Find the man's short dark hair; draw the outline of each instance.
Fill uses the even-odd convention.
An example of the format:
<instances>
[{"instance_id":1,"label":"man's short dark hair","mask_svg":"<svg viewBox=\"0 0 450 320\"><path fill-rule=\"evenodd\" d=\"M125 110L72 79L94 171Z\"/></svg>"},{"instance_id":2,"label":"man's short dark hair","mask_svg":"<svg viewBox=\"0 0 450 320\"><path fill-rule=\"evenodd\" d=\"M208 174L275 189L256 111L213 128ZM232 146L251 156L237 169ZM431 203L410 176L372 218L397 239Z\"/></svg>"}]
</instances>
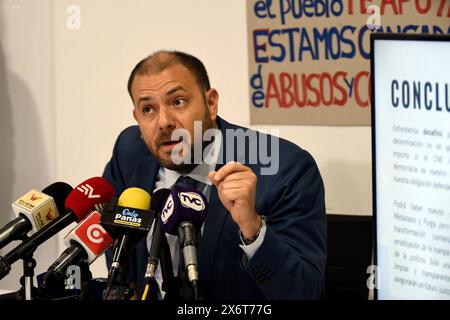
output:
<instances>
[{"instance_id":1,"label":"man's short dark hair","mask_svg":"<svg viewBox=\"0 0 450 320\"><path fill-rule=\"evenodd\" d=\"M160 50L160 51L155 52L143 59L135 66L130 75L127 86L130 97L133 100L131 89L134 79L137 75L149 75L158 74L170 67L176 64L180 64L187 68L195 77L201 90L206 91L210 90L210 83L206 69L202 62L197 58L189 54L183 52L177 51Z\"/></svg>"}]
</instances>

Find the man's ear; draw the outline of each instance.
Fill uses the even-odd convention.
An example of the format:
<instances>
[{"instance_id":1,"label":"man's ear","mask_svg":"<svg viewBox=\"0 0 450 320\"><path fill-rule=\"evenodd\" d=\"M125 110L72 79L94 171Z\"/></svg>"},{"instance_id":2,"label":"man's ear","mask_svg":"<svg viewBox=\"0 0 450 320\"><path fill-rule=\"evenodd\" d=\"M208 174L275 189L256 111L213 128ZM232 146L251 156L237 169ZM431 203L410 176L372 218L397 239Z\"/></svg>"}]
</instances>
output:
<instances>
[{"instance_id":1,"label":"man's ear","mask_svg":"<svg viewBox=\"0 0 450 320\"><path fill-rule=\"evenodd\" d=\"M211 88L207 91L206 95L207 107L209 108L211 120L215 121L218 113L218 107L219 95L217 90L213 88Z\"/></svg>"}]
</instances>

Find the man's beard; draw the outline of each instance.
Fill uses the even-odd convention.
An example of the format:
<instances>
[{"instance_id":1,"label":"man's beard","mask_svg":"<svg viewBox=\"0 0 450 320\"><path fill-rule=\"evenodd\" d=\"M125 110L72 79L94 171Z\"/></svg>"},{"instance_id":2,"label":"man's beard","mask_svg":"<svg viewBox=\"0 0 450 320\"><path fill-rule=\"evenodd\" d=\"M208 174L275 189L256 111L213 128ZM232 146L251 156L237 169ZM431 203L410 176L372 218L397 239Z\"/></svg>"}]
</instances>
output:
<instances>
[{"instance_id":1,"label":"man's beard","mask_svg":"<svg viewBox=\"0 0 450 320\"><path fill-rule=\"evenodd\" d=\"M171 159L165 160L158 158L157 158L160 164L166 168L170 170L173 170L181 174L187 174L192 171L195 167L197 167L199 163L195 163L194 158L194 143L192 143L190 147L190 157L189 161L184 161L178 164L174 163ZM211 141L203 141L201 142L202 146L201 152L202 156L205 149L213 140Z\"/></svg>"},{"instance_id":2,"label":"man's beard","mask_svg":"<svg viewBox=\"0 0 450 320\"><path fill-rule=\"evenodd\" d=\"M181 174L186 174L192 171L199 163L194 162L194 153L195 139L201 139L201 150L202 162L203 160L203 153L205 149L210 143L214 141L214 137L211 141L203 141L203 137L206 130L214 127L214 121L210 120L209 110L207 109L205 116L202 122L202 137L191 137L190 154L190 159L185 159L180 163L174 163L171 156L169 159L163 159L158 156L157 152L152 152L149 147L150 152L157 160L162 166L170 170L176 171ZM173 129L173 130L162 132L156 141L157 149L162 143L171 139L172 133L177 129Z\"/></svg>"}]
</instances>

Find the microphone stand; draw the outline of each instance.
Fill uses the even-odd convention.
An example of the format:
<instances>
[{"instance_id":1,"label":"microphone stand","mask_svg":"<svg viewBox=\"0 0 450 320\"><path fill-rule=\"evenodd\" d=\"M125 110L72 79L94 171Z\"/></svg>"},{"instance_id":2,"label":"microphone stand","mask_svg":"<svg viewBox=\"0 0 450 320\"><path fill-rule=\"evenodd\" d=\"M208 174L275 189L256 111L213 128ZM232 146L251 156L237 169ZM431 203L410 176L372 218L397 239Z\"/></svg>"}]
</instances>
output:
<instances>
[{"instance_id":1,"label":"microphone stand","mask_svg":"<svg viewBox=\"0 0 450 320\"><path fill-rule=\"evenodd\" d=\"M92 278L92 274L89 268L89 264L85 261L83 261L79 263L80 271L80 283L81 285L79 297L80 300L85 300L90 299L90 295L88 286L89 282Z\"/></svg>"},{"instance_id":2,"label":"microphone stand","mask_svg":"<svg viewBox=\"0 0 450 320\"><path fill-rule=\"evenodd\" d=\"M33 252L30 253L24 256L23 261L23 268L24 282L25 300L32 300L33 278L34 280L34 269L36 265L36 261L33 257Z\"/></svg>"},{"instance_id":3,"label":"microphone stand","mask_svg":"<svg viewBox=\"0 0 450 320\"><path fill-rule=\"evenodd\" d=\"M127 284L128 264L128 255L119 258L119 266L118 270L119 276L119 288L114 288L115 279L108 279L107 283L106 292L104 299L107 300L128 300L130 297L130 291Z\"/></svg>"},{"instance_id":4,"label":"microphone stand","mask_svg":"<svg viewBox=\"0 0 450 320\"><path fill-rule=\"evenodd\" d=\"M128 271L128 255L121 256L121 260L119 270L120 283L119 290L118 295L119 293L119 300L128 300L128 296L129 292L127 286L127 280L126 282Z\"/></svg>"},{"instance_id":5,"label":"microphone stand","mask_svg":"<svg viewBox=\"0 0 450 320\"><path fill-rule=\"evenodd\" d=\"M176 287L173 287L176 285L174 279L173 266L170 253L170 248L166 236L163 236L161 242L160 261L159 261L161 269L162 278L162 282L161 289L166 292L164 299L171 300L176 299L176 295L178 291ZM171 294L175 294L174 298Z\"/></svg>"},{"instance_id":6,"label":"microphone stand","mask_svg":"<svg viewBox=\"0 0 450 320\"><path fill-rule=\"evenodd\" d=\"M34 275L34 269L36 265L36 260L32 257L37 247L34 242L30 242L27 246L23 247L18 253L19 258L23 259L23 275L24 279L23 288L25 292L25 300L32 300L32 292L34 287L33 283Z\"/></svg>"},{"instance_id":7,"label":"microphone stand","mask_svg":"<svg viewBox=\"0 0 450 320\"><path fill-rule=\"evenodd\" d=\"M125 255L121 258L121 260L119 270L120 283L118 292L118 296L119 300L133 300L135 297L137 300L137 296L135 293L131 283L128 283L128 277L130 261L129 258L129 254Z\"/></svg>"},{"instance_id":8,"label":"microphone stand","mask_svg":"<svg viewBox=\"0 0 450 320\"><path fill-rule=\"evenodd\" d=\"M36 266L36 261L33 257L34 250L30 250L25 254L22 255L23 265L23 274L20 280L21 287L18 293L18 300L22 300L24 299L30 301L35 299L40 300L51 300L50 296L43 292L38 288L34 286L33 281L34 283L34 270Z\"/></svg>"}]
</instances>

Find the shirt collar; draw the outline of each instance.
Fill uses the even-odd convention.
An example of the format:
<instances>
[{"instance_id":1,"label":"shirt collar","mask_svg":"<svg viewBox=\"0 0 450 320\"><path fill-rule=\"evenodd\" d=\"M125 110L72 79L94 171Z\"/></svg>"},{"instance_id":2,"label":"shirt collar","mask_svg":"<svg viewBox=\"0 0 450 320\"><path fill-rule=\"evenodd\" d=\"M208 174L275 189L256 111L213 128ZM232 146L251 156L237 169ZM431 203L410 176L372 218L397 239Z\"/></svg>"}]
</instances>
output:
<instances>
[{"instance_id":1,"label":"shirt collar","mask_svg":"<svg viewBox=\"0 0 450 320\"><path fill-rule=\"evenodd\" d=\"M205 156L202 162L193 169L189 174L185 175L190 177L196 180L208 185L212 185L212 184L208 177L208 173L215 170L222 142L222 134L220 130L216 128L213 132L214 141L207 146L203 152ZM164 168L165 177L165 181L167 186L172 186L177 181L179 177L183 175L173 170L168 169Z\"/></svg>"}]
</instances>

